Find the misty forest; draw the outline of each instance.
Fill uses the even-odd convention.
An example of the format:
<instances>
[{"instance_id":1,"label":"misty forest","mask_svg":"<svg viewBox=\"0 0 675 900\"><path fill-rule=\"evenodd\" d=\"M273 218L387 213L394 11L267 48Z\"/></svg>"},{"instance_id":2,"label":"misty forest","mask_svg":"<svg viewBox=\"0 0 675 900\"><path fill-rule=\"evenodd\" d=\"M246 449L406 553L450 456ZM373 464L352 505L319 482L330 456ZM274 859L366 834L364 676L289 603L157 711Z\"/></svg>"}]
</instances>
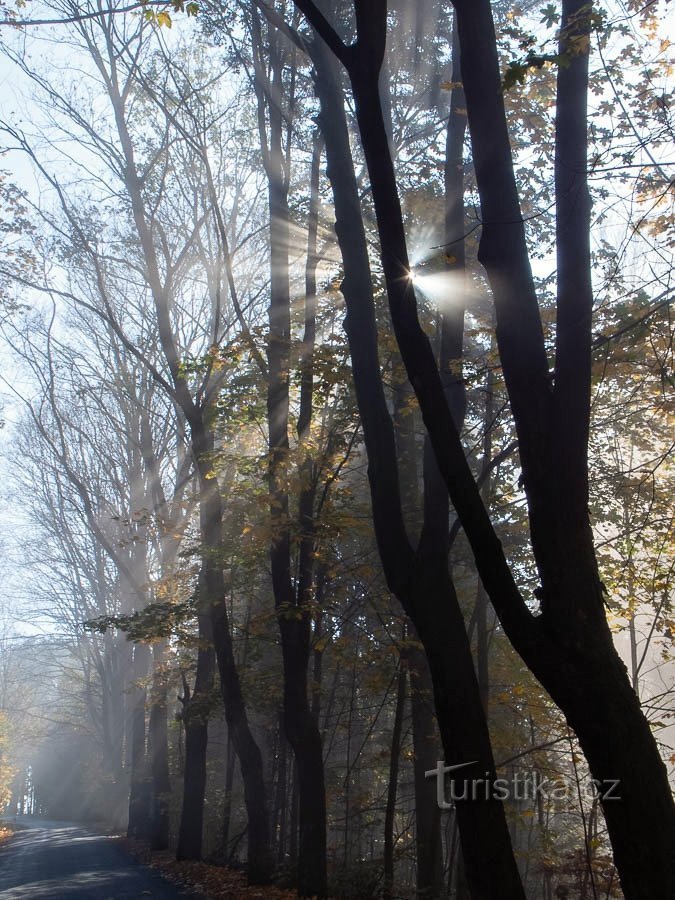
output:
<instances>
[{"instance_id":1,"label":"misty forest","mask_svg":"<svg viewBox=\"0 0 675 900\"><path fill-rule=\"evenodd\" d=\"M79 823L208 897L664 900L675 897L675 770L673 351L672 287L675 246L672 10L666 0L198 0L5 0L0 5L0 403L0 577L0 881L26 822ZM113 893L36 893L20 896L133 896Z\"/></svg>"}]
</instances>

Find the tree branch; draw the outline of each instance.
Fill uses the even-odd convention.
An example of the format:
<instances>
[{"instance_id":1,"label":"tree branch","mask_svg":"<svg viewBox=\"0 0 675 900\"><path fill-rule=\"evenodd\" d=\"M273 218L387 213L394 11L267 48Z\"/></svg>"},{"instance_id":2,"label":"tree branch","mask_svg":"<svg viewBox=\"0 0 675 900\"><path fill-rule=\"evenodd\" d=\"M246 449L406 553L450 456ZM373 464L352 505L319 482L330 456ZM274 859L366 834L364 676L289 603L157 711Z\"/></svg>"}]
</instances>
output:
<instances>
[{"instance_id":1,"label":"tree branch","mask_svg":"<svg viewBox=\"0 0 675 900\"><path fill-rule=\"evenodd\" d=\"M295 5L305 16L307 20L339 60L347 67L351 61L353 48L345 44L327 19L312 0L294 0Z\"/></svg>"}]
</instances>

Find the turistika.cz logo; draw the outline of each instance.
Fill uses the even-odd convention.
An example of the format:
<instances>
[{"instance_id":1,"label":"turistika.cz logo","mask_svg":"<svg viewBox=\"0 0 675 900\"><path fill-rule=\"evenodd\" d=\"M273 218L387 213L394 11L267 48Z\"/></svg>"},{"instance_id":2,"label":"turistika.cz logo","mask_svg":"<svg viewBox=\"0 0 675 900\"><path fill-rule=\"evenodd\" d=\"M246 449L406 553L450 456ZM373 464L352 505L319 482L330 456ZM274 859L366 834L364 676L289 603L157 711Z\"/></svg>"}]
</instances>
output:
<instances>
[{"instance_id":1,"label":"turistika.cz logo","mask_svg":"<svg viewBox=\"0 0 675 900\"><path fill-rule=\"evenodd\" d=\"M446 785L446 778L449 774L479 764L476 760L449 766L440 759L436 768L425 772L425 778L436 778L436 795L439 809L452 809L457 801L497 800L502 801L533 801L539 799L561 802L582 799L593 800L598 798L603 802L621 799L619 792L619 780L606 780L588 779L578 783L560 778L548 779L535 772L517 772L510 778L491 778L488 772L481 778L459 778L454 774Z\"/></svg>"}]
</instances>

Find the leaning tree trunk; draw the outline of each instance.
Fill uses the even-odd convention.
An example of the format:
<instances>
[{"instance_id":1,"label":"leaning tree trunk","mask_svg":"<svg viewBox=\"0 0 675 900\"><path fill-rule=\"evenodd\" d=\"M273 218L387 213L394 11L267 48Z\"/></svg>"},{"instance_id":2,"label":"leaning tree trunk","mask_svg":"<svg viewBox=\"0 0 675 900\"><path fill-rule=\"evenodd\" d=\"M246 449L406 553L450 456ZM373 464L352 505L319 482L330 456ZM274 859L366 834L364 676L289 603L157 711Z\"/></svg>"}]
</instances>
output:
<instances>
[{"instance_id":1,"label":"leaning tree trunk","mask_svg":"<svg viewBox=\"0 0 675 900\"><path fill-rule=\"evenodd\" d=\"M563 10L556 110L556 211L558 281L555 380L551 386L518 201L502 100L498 92L499 74L490 3L456 2L463 55L465 88L483 218L489 225L481 240L481 259L491 280L497 316L497 338L518 433L529 510L532 541L542 583L539 639L533 648L517 630L507 628L508 637L562 710L577 734L594 778L606 786L617 780L620 799L603 799L603 808L624 893L630 898L667 896L675 892L675 809L665 766L607 626L603 596L588 515L588 470L587 455L590 408L592 285L590 271L590 204L586 177L588 60L591 8L581 0L564 0ZM650 821L660 823L645 841Z\"/></svg>"},{"instance_id":2,"label":"leaning tree trunk","mask_svg":"<svg viewBox=\"0 0 675 900\"><path fill-rule=\"evenodd\" d=\"M311 51L317 72L316 89L321 104L320 125L325 136L329 178L332 184L336 214L336 229L346 272L342 287L347 309L346 326L356 393L368 456L368 468L376 536L387 582L413 620L426 650L432 675L438 718L447 760L453 763L475 763L475 771L467 770L462 777L496 778L495 766L464 622L448 571L448 511L446 491L440 490L430 447L425 454L425 487L424 520L419 547L415 552L408 541L402 515L393 426L384 395L378 359L377 338L370 270L338 73L319 43ZM501 802L491 796L457 804L465 848L465 863L475 897L524 897ZM361 119L370 116L377 131L379 152L389 155L375 79L368 107L359 111ZM492 866L484 866L484 847L492 847ZM391 274L393 263L388 257L384 268ZM371 147L371 165L376 156ZM406 291L406 304L412 300Z\"/></svg>"},{"instance_id":3,"label":"leaning tree trunk","mask_svg":"<svg viewBox=\"0 0 675 900\"><path fill-rule=\"evenodd\" d=\"M441 472L472 549L480 575L510 641L574 727L595 779L604 786L620 780L621 800L602 799L604 811L624 892L630 898L669 896L675 891L675 808L664 763L612 641L606 618L588 514L587 434L590 409L590 331L592 295L585 257L573 259L572 248L586 242L578 233L589 231L584 158L587 48L591 22L589 5L566 0L563 7L563 56L558 89L558 122L572 129L566 140L558 130L557 178L559 263L581 266L585 271L559 283L555 379L551 378L518 197L504 109L490 0L454 0L462 53L463 77L483 224L479 257L488 274L495 303L498 345L516 428L529 514L532 545L541 580L541 615L534 617L521 595L474 481L443 394L442 384L429 343L419 323L412 289L402 217L377 87L386 38L386 1L355 0L358 42L347 48L310 0L296 0L349 71L375 205L389 304L397 342L416 393ZM654 821L661 825L647 842L643 838ZM572 191L577 198L572 217Z\"/></svg>"}]
</instances>

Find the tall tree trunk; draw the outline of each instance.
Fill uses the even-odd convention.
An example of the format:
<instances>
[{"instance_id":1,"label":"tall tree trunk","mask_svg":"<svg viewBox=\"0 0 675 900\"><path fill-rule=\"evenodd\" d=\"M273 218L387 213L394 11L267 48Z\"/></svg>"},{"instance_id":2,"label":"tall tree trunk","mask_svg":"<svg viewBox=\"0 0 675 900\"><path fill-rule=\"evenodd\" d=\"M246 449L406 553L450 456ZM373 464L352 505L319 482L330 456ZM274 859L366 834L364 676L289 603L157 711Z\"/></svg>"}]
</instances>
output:
<instances>
[{"instance_id":1,"label":"tall tree trunk","mask_svg":"<svg viewBox=\"0 0 675 900\"><path fill-rule=\"evenodd\" d=\"M150 658L150 649L147 644L139 642L134 644L133 657L133 680L130 741L130 764L131 772L129 806L129 820L127 832L129 837L144 839L148 836L150 811L150 786L146 750L146 724L147 680Z\"/></svg>"},{"instance_id":2,"label":"tall tree trunk","mask_svg":"<svg viewBox=\"0 0 675 900\"><path fill-rule=\"evenodd\" d=\"M399 666L394 719L391 736L388 785L384 827L384 879L383 896L384 900L391 900L393 894L395 867L395 856L394 827L402 735L407 675L403 656L401 656Z\"/></svg>"},{"instance_id":3,"label":"tall tree trunk","mask_svg":"<svg viewBox=\"0 0 675 900\"><path fill-rule=\"evenodd\" d=\"M275 822L275 832L277 843L277 860L279 864L283 864L286 852L286 833L288 790L289 780L288 776L287 753L288 743L283 725L283 716L280 716L278 735L276 783L276 792L274 812Z\"/></svg>"},{"instance_id":4,"label":"tall tree trunk","mask_svg":"<svg viewBox=\"0 0 675 900\"><path fill-rule=\"evenodd\" d=\"M464 622L448 571L447 498L444 489L439 494L434 459L428 446L425 453L425 481L424 524L417 552L410 546L402 516L393 429L384 394L378 360L377 338L368 255L344 112L339 73L320 43L314 44L312 54L317 72L316 88L321 104L320 124L325 137L329 177L332 183L336 214L336 229L346 270L342 288L347 308L346 329L351 353L354 381L368 455L368 470L377 540L388 584L413 620L427 653L432 674L438 718L446 756L453 763L477 763L476 768L463 773L462 777L496 778L494 762ZM523 897L502 805L490 796L458 803L458 816L466 849L465 861L475 897ZM377 68L367 68L363 62L364 85L355 88L360 125L376 132L375 150L371 144L367 156L374 170L376 157L385 169L391 166L377 90ZM415 308L406 268L394 259L393 244L388 244L383 234L384 263L389 289L400 293L402 279L406 282L405 302ZM493 863L489 868L484 865L484 847L491 846ZM381 175L371 170L372 187ZM379 203L378 220L387 218ZM395 271L394 286L389 283ZM387 175L393 181L393 169Z\"/></svg>"},{"instance_id":5,"label":"tall tree trunk","mask_svg":"<svg viewBox=\"0 0 675 900\"><path fill-rule=\"evenodd\" d=\"M437 766L439 748L436 737L437 728L434 713L433 687L425 654L419 646L408 647L406 654L410 683L410 688L414 761L415 823L416 843L417 894L421 900L435 898L441 894L442 876L441 814L434 791L429 790L430 783L425 774Z\"/></svg>"},{"instance_id":6,"label":"tall tree trunk","mask_svg":"<svg viewBox=\"0 0 675 900\"><path fill-rule=\"evenodd\" d=\"M232 812L232 794L234 782L234 773L236 757L232 743L228 732L226 751L224 794L222 829L222 838L223 858L226 863L230 860L230 849L229 851Z\"/></svg>"},{"instance_id":7,"label":"tall tree trunk","mask_svg":"<svg viewBox=\"0 0 675 900\"><path fill-rule=\"evenodd\" d=\"M169 804L171 788L168 751L167 704L168 687L166 666L167 642L164 640L153 646L153 677L149 718L149 733L148 740L152 779L152 800L150 830L150 844L152 850L164 850L168 848L169 842L170 808Z\"/></svg>"},{"instance_id":8,"label":"tall tree trunk","mask_svg":"<svg viewBox=\"0 0 675 900\"><path fill-rule=\"evenodd\" d=\"M213 432L207 427L202 418L190 421L194 455L198 471L201 545L203 553L201 575L203 589L204 607L209 615L227 726L240 763L248 822L248 858L247 873L250 884L267 884L271 876L273 862L270 841L268 805L261 752L249 725L240 679L235 660L226 601L226 594L222 563L222 530L223 508L217 479L212 477L212 456L215 444Z\"/></svg>"},{"instance_id":9,"label":"tall tree trunk","mask_svg":"<svg viewBox=\"0 0 675 900\"><path fill-rule=\"evenodd\" d=\"M318 725L311 711L308 678L310 651L314 548L314 483L310 453L303 445L312 420L313 360L315 329L318 202L320 142L315 138L312 162L305 304L305 328L301 358L301 389L298 436L304 456L298 518L300 537L297 585L291 577L290 505L286 481L289 453L290 292L289 279L290 215L288 203L289 177L288 146L284 147L284 127L281 100L284 89L283 63L278 37L270 47L271 77L267 77L260 62L256 69L259 130L264 143L263 155L268 183L270 226L270 286L267 413L270 452L268 467L270 510L273 536L270 551L273 592L280 632L283 662L284 728L295 757L299 804L298 892L302 897L325 896L327 888L326 859L326 813L322 747ZM261 53L262 39L258 15L253 13L254 54Z\"/></svg>"},{"instance_id":10,"label":"tall tree trunk","mask_svg":"<svg viewBox=\"0 0 675 900\"><path fill-rule=\"evenodd\" d=\"M426 336L420 327L407 274L409 266L400 206L377 89L377 77L384 54L386 33L386 1L355 0L358 42L347 48L310 0L296 0L349 71L376 209L388 298L397 341L420 405L440 469L471 546L481 578L511 642L575 728L595 779L603 785L621 781L621 801L603 797L603 807L624 892L628 898L669 895L675 891L675 808L664 763L613 643L607 623L587 507L588 475L585 459L590 409L591 290L587 259L588 210L585 161L587 66L591 13L587 4L564 0L561 37L567 64L560 66L558 82L556 184L558 206L559 279L555 379L551 379L515 180L504 108L490 0L454 0L462 53L462 68L483 224L479 257L487 272L495 301L498 346L518 436L533 548L541 579L541 616L534 617L518 589L466 461ZM653 821L662 823L652 840L645 842L643 836ZM464 846L468 870L470 849Z\"/></svg>"},{"instance_id":11,"label":"tall tree trunk","mask_svg":"<svg viewBox=\"0 0 675 900\"><path fill-rule=\"evenodd\" d=\"M289 862L291 866L297 867L299 849L298 844L299 830L298 826L299 822L299 794L297 770L297 762L294 760L289 779L290 783L290 803L289 826L289 838L288 842L289 850Z\"/></svg>"},{"instance_id":12,"label":"tall tree trunk","mask_svg":"<svg viewBox=\"0 0 675 900\"><path fill-rule=\"evenodd\" d=\"M591 10L587 3L564 0L561 27L561 51L567 62L559 67L556 112L556 181L558 269L558 305L554 391L551 387L526 249L501 96L498 91L499 74L489 2L456 2L465 68L464 79L483 221L491 224L481 239L481 258L491 280L496 307L498 342L519 438L534 550L542 582L538 640L524 639L520 629L506 628L509 637L575 729L595 779L606 785L618 779L620 800L603 800L603 808L624 892L628 898L667 896L675 891L675 811L666 770L608 629L588 513L587 443L590 411L590 359L592 296L589 235L590 207L586 177L588 56ZM660 822L658 832L644 840L648 822ZM536 371L523 371L537 359Z\"/></svg>"},{"instance_id":13,"label":"tall tree trunk","mask_svg":"<svg viewBox=\"0 0 675 900\"><path fill-rule=\"evenodd\" d=\"M206 756L208 737L208 721L212 704L215 664L210 613L201 606L205 599L202 592L203 576L200 571L199 584L198 641L197 664L194 691L190 692L187 680L184 680L182 703L184 708L182 718L185 731L185 748L183 772L183 798L176 854L178 860L201 860L206 779Z\"/></svg>"}]
</instances>

